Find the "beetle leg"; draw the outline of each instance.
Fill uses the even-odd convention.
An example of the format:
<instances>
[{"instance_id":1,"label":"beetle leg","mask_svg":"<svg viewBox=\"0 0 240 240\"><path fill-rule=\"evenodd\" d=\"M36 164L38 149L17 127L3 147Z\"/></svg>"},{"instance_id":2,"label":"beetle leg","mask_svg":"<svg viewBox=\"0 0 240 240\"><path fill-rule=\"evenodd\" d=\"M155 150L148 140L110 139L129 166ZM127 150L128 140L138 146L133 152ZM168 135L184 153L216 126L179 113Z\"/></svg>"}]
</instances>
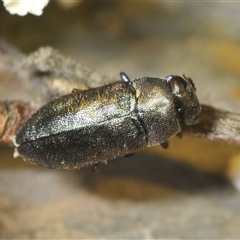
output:
<instances>
[{"instance_id":1,"label":"beetle leg","mask_svg":"<svg viewBox=\"0 0 240 240\"><path fill-rule=\"evenodd\" d=\"M182 132L180 132L175 135L181 139L182 137Z\"/></svg>"},{"instance_id":2,"label":"beetle leg","mask_svg":"<svg viewBox=\"0 0 240 240\"><path fill-rule=\"evenodd\" d=\"M127 154L123 157L125 158L129 158L133 156L134 155L136 154L134 153L130 153L128 154Z\"/></svg>"},{"instance_id":3,"label":"beetle leg","mask_svg":"<svg viewBox=\"0 0 240 240\"><path fill-rule=\"evenodd\" d=\"M72 91L73 95L75 93L77 93L81 92L81 90L74 88Z\"/></svg>"},{"instance_id":4,"label":"beetle leg","mask_svg":"<svg viewBox=\"0 0 240 240\"><path fill-rule=\"evenodd\" d=\"M164 149L167 149L169 146L169 141L164 141L166 142L162 142L161 145Z\"/></svg>"},{"instance_id":5,"label":"beetle leg","mask_svg":"<svg viewBox=\"0 0 240 240\"><path fill-rule=\"evenodd\" d=\"M92 170L93 172L98 173L99 173L99 162L98 162L94 164Z\"/></svg>"},{"instance_id":6,"label":"beetle leg","mask_svg":"<svg viewBox=\"0 0 240 240\"><path fill-rule=\"evenodd\" d=\"M132 92L133 93L137 92L136 91L134 87L133 86L132 82L128 76L123 72L120 72L120 76L122 81L123 82L129 85L130 88Z\"/></svg>"}]
</instances>

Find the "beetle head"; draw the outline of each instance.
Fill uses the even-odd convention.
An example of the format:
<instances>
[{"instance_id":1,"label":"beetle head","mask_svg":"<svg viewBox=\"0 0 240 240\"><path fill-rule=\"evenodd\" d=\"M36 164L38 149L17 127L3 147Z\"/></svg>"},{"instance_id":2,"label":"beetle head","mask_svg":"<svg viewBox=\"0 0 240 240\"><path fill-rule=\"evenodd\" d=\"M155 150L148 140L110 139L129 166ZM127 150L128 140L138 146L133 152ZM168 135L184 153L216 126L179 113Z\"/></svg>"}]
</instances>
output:
<instances>
[{"instance_id":1,"label":"beetle head","mask_svg":"<svg viewBox=\"0 0 240 240\"><path fill-rule=\"evenodd\" d=\"M171 75L167 77L166 76L167 81L170 86L171 92L173 94L173 98L176 109L178 111L181 121L183 121L186 125L190 125L196 123L198 119L198 117L201 111L201 107L195 93L196 91L195 87L192 80L188 78L183 75L183 77Z\"/></svg>"}]
</instances>

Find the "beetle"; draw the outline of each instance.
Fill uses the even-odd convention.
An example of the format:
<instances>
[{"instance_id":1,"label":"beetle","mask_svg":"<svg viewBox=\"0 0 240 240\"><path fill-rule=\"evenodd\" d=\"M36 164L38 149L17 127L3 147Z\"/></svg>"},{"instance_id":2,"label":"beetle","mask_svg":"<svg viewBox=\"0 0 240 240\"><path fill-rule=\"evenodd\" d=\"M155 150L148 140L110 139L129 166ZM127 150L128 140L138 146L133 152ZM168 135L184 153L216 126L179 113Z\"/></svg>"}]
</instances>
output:
<instances>
[{"instance_id":1,"label":"beetle","mask_svg":"<svg viewBox=\"0 0 240 240\"><path fill-rule=\"evenodd\" d=\"M190 78L171 75L165 78L149 77L143 77L130 80L125 73L120 73L121 80L107 85L82 91L75 89L69 94L60 97L49 102L38 110L22 125L17 133L15 140L16 152L15 156L19 155L29 162L50 168L59 169L78 169L90 164L95 164L119 157L128 156L147 146L161 145L166 148L169 138L179 133L183 124L188 125L195 124L201 111L201 107L195 93L196 89Z\"/></svg>"}]
</instances>

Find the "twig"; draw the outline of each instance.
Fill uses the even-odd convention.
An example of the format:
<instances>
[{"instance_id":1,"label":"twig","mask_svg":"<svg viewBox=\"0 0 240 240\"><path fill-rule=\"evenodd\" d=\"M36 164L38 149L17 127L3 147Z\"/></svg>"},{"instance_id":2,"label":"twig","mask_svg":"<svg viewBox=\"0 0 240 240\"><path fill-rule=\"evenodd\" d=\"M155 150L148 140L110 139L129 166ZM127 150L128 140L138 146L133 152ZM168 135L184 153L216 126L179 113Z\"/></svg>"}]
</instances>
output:
<instances>
[{"instance_id":1,"label":"twig","mask_svg":"<svg viewBox=\"0 0 240 240\"><path fill-rule=\"evenodd\" d=\"M222 110L213 108L215 107L206 105L202 105L202 111L200 115L200 118L197 124L190 126L184 126L183 131L183 135L187 135L191 137L203 138L215 141L220 141L228 143L239 144L240 146L240 114Z\"/></svg>"},{"instance_id":2,"label":"twig","mask_svg":"<svg viewBox=\"0 0 240 240\"><path fill-rule=\"evenodd\" d=\"M20 101L10 101L12 102L6 101L2 101L4 102L0 102L0 145L13 145L11 139L16 133L20 125L37 109L32 108L29 103L25 103Z\"/></svg>"}]
</instances>

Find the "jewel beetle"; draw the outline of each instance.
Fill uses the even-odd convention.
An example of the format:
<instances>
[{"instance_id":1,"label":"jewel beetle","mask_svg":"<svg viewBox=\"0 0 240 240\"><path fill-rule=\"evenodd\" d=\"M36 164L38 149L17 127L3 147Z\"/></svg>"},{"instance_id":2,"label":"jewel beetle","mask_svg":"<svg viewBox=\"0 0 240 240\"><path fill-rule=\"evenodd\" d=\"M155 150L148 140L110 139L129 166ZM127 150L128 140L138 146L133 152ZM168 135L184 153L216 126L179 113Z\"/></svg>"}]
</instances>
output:
<instances>
[{"instance_id":1,"label":"jewel beetle","mask_svg":"<svg viewBox=\"0 0 240 240\"><path fill-rule=\"evenodd\" d=\"M95 164L119 157L130 155L147 146L161 145L166 148L168 139L180 132L182 124L189 125L196 123L199 115L201 111L201 107L195 93L195 86L190 78L171 75L165 78L149 77L143 77L130 80L125 73L120 73L121 81L99 87L81 91L76 89L69 94L60 97L49 102L38 110L22 125L17 133L15 140L16 152L26 160L35 164L41 165L45 167L57 169L78 169L89 164Z\"/></svg>"}]
</instances>

